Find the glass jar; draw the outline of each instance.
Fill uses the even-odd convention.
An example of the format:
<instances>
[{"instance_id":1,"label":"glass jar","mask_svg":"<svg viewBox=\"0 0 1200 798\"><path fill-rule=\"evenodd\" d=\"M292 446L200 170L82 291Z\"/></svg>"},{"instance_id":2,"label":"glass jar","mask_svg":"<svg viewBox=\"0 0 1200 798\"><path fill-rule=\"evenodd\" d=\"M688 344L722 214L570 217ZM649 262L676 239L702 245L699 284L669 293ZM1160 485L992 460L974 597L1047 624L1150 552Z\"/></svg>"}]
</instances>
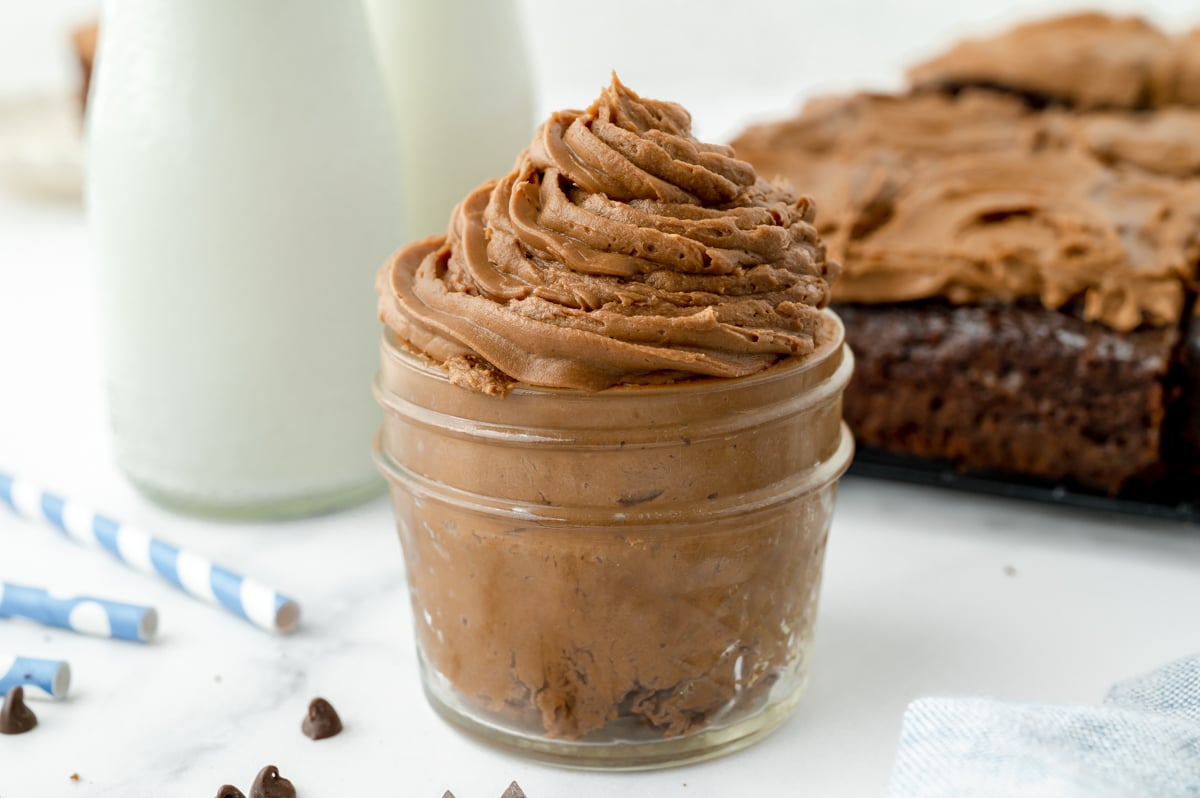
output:
<instances>
[{"instance_id":1,"label":"glass jar","mask_svg":"<svg viewBox=\"0 0 1200 798\"><path fill-rule=\"evenodd\" d=\"M567 766L638 769L702 759L743 747L778 726L799 701L805 684L825 548L837 481L851 459L853 442L841 419L841 397L853 367L840 322L830 312L827 338L813 355L745 378L696 380L665 385L617 387L594 393L518 385L503 399L452 385L444 372L405 350L385 331L376 395L385 412L375 454L389 485L406 563L417 645L427 697L445 720L487 741Z\"/></svg>"}]
</instances>

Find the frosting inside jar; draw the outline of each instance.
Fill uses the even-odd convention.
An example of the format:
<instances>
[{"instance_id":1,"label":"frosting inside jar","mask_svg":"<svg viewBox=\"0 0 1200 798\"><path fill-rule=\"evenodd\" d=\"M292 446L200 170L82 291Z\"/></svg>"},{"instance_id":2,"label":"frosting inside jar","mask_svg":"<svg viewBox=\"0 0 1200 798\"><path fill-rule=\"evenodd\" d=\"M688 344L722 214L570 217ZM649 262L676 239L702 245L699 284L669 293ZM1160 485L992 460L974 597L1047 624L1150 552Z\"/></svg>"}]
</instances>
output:
<instances>
[{"instance_id":1,"label":"frosting inside jar","mask_svg":"<svg viewBox=\"0 0 1200 798\"><path fill-rule=\"evenodd\" d=\"M401 342L448 368L452 382L489 393L504 393L515 380L543 387L597 390L615 385L664 382L703 377L739 377L759 372L783 358L809 355L829 326L823 312L839 267L825 258L825 247L813 225L814 204L783 186L762 179L727 146L701 143L692 136L689 113L677 104L641 98L615 78L586 111L558 111L542 124L510 173L473 191L455 208L446 235L418 241L400 250L379 273L380 316Z\"/></svg>"}]
</instances>

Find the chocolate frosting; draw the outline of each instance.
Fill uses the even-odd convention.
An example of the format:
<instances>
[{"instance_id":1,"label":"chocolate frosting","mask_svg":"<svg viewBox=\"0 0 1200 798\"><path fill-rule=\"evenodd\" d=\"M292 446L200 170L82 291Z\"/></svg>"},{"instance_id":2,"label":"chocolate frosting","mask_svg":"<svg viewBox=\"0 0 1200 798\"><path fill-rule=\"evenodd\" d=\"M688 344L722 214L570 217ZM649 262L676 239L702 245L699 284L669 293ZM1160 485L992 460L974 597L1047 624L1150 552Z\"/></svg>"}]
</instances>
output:
<instances>
[{"instance_id":1,"label":"chocolate frosting","mask_svg":"<svg viewBox=\"0 0 1200 798\"><path fill-rule=\"evenodd\" d=\"M1190 106L1200 106L1200 28L1195 28L1176 41L1173 54L1173 59L1171 99L1177 103Z\"/></svg>"},{"instance_id":2,"label":"chocolate frosting","mask_svg":"<svg viewBox=\"0 0 1200 798\"><path fill-rule=\"evenodd\" d=\"M807 155L842 156L880 148L929 157L1034 148L1040 132L1029 124L1031 112L1025 103L1013 96L986 91L966 90L954 98L939 94L894 95L862 93L846 97L817 98L806 105L802 115L794 119L751 128L734 140L735 149L751 157L758 172L773 176L791 161L797 149ZM820 204L823 217L827 205L823 197Z\"/></svg>"},{"instance_id":3,"label":"chocolate frosting","mask_svg":"<svg viewBox=\"0 0 1200 798\"><path fill-rule=\"evenodd\" d=\"M1129 330L1146 323L1157 327L1177 320L1183 303L1182 275L1188 274L1198 252L1200 193L1192 192L1190 204L1175 206L1179 196L1152 177L1121 176L1077 152L1003 153L942 161L916 172L896 196L890 218L873 233L847 242L846 258L855 268L840 297L846 301L872 302L885 295L891 302L942 295L954 302L977 304L988 299L1009 300L1035 294L1047 308L1060 308L1082 297L1084 320L1104 322L1115 329Z\"/></svg>"},{"instance_id":4,"label":"chocolate frosting","mask_svg":"<svg viewBox=\"0 0 1200 798\"><path fill-rule=\"evenodd\" d=\"M1081 144L1102 162L1113 164L1128 164L1152 173L1181 178L1191 178L1200 175L1200 112L1182 108L1167 108L1148 114L1121 114L1111 113L1087 115L1079 120L1077 128Z\"/></svg>"},{"instance_id":5,"label":"chocolate frosting","mask_svg":"<svg viewBox=\"0 0 1200 798\"><path fill-rule=\"evenodd\" d=\"M911 83L919 88L997 87L1027 95L1043 102L1061 103L1084 109L1107 108L1143 108L1171 101L1174 61L1173 42L1165 33L1138 17L1115 18L1101 13L1081 13L1024 24L997 36L963 41L946 52L909 70Z\"/></svg>"},{"instance_id":6,"label":"chocolate frosting","mask_svg":"<svg viewBox=\"0 0 1200 798\"><path fill-rule=\"evenodd\" d=\"M828 325L822 313L839 267L825 258L825 249L812 224L815 210L810 200L762 179L728 147L701 143L691 135L689 114L677 104L641 98L615 78L588 110L555 112L541 127L511 173L472 192L454 211L447 234L406 246L379 272L380 316L403 343L448 367L453 381L474 389L500 394L514 379L539 386L596 390L618 384L657 382L702 376L735 377L756 373L784 357L808 355Z\"/></svg>"},{"instance_id":7,"label":"chocolate frosting","mask_svg":"<svg viewBox=\"0 0 1200 798\"><path fill-rule=\"evenodd\" d=\"M1194 174L1200 159L1200 112L1181 108L1149 114L1077 113L1057 109L1037 110L1009 95L967 90L956 95L920 94L890 97L863 95L811 104L799 118L748 130L734 144L763 174L780 174L807 186L822 201L817 226L845 270L834 292L838 301L885 303L939 297L963 304L1037 296L1047 308L1078 307L1083 317L1119 330L1173 324L1183 311L1185 289L1200 251L1200 183L1170 179Z\"/></svg>"}]
</instances>

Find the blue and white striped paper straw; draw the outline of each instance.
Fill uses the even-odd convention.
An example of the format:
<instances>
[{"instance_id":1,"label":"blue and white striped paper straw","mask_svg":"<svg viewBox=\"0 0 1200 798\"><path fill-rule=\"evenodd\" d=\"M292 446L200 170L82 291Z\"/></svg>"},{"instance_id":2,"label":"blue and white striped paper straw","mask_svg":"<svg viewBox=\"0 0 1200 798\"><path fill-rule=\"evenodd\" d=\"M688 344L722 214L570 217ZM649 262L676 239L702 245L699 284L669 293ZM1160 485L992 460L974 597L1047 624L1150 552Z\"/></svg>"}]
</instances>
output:
<instances>
[{"instance_id":1,"label":"blue and white striped paper straw","mask_svg":"<svg viewBox=\"0 0 1200 798\"><path fill-rule=\"evenodd\" d=\"M122 562L138 570L159 576L190 595L224 607L263 629L283 633L294 631L299 620L299 604L256 580L243 577L192 552L180 549L133 526L127 525L46 490L31 482L0 472L0 499L20 515L30 520L47 522L70 539L98 546Z\"/></svg>"},{"instance_id":2,"label":"blue and white striped paper straw","mask_svg":"<svg viewBox=\"0 0 1200 798\"><path fill-rule=\"evenodd\" d=\"M61 596L43 588L0 582L0 617L24 617L49 626L67 629L94 636L148 643L156 636L158 622L157 611L152 607L119 602L88 596Z\"/></svg>"},{"instance_id":3,"label":"blue and white striped paper straw","mask_svg":"<svg viewBox=\"0 0 1200 798\"><path fill-rule=\"evenodd\" d=\"M0 652L0 696L5 695L11 687L19 685L24 686L28 692L31 687L48 697L56 699L64 698L69 690L70 678L70 669L67 662L56 660L41 659L11 655Z\"/></svg>"}]
</instances>

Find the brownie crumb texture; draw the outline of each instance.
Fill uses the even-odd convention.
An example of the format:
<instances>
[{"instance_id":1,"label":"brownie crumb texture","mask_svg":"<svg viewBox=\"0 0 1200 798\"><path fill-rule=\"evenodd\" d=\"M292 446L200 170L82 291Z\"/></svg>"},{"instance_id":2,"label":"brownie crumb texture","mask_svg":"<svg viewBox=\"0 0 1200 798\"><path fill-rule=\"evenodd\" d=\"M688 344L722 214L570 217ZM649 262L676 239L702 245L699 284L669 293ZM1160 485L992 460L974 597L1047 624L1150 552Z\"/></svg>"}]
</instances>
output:
<instances>
[{"instance_id":1,"label":"brownie crumb texture","mask_svg":"<svg viewBox=\"0 0 1200 798\"><path fill-rule=\"evenodd\" d=\"M856 373L845 398L845 415L860 444L923 457L950 460L961 467L1014 471L1051 480L1066 480L1115 492L1132 479L1151 474L1160 462L1160 435L1164 413L1163 382L1178 334L1174 328L1146 328L1124 334L1034 305L977 307L923 302L892 306L841 305L836 309L846 322L847 340L857 357Z\"/></svg>"}]
</instances>

